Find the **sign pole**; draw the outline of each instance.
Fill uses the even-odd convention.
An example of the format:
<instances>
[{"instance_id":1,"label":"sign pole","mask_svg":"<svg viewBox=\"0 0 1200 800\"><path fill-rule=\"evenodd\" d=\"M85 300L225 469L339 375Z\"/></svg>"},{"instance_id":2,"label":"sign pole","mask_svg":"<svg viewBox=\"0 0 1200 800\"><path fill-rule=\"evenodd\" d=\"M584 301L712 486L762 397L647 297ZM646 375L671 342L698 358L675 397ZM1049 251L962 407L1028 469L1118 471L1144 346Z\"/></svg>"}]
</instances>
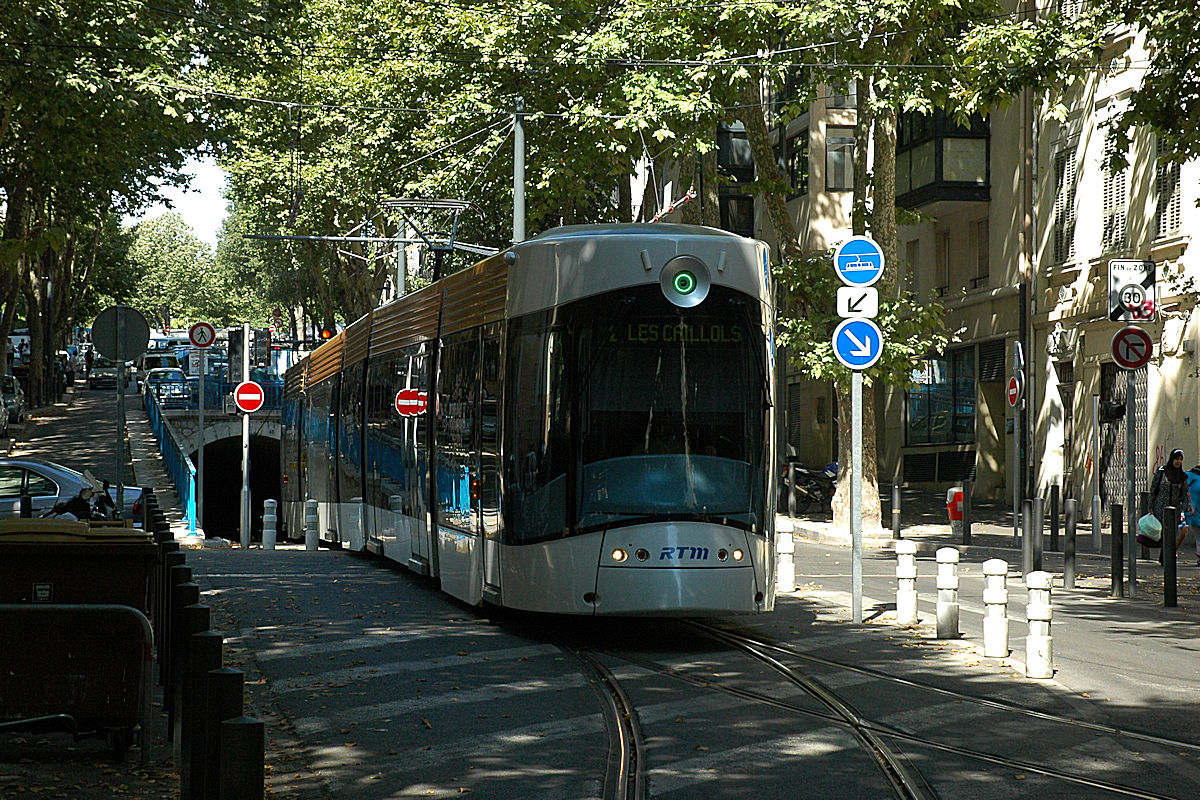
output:
<instances>
[{"instance_id":1,"label":"sign pole","mask_svg":"<svg viewBox=\"0 0 1200 800\"><path fill-rule=\"evenodd\" d=\"M1136 384L1133 370L1126 370L1126 407L1125 418L1126 428L1127 484L1126 517L1127 541L1126 548L1127 554L1128 596L1133 597L1136 593L1136 549L1137 521L1140 513L1137 505L1135 452L1136 444L1135 418L1136 398Z\"/></svg>"},{"instance_id":2,"label":"sign pole","mask_svg":"<svg viewBox=\"0 0 1200 800\"><path fill-rule=\"evenodd\" d=\"M1018 395L1017 402L1013 404L1013 447L1012 470L1013 508L1012 516L1013 530L1013 549L1019 548L1021 528L1020 519L1021 497L1021 474L1020 469L1021 453L1020 449L1021 439L1021 413L1024 405L1023 390ZM1022 383L1021 377L1024 366L1023 348L1019 341L1015 341L1013 354L1014 358L1013 377L1017 379L1018 386Z\"/></svg>"},{"instance_id":3,"label":"sign pole","mask_svg":"<svg viewBox=\"0 0 1200 800\"><path fill-rule=\"evenodd\" d=\"M1093 421L1092 444L1092 485L1093 489L1092 502L1092 528L1093 550L1098 553L1101 548L1101 497L1100 493L1101 467L1101 443L1099 415L1099 395L1092 395L1092 417Z\"/></svg>"},{"instance_id":4,"label":"sign pole","mask_svg":"<svg viewBox=\"0 0 1200 800\"><path fill-rule=\"evenodd\" d=\"M855 624L863 621L862 570L862 423L863 409L862 393L863 379L861 370L853 370L851 377L852 425L851 504L850 518L852 546L852 617Z\"/></svg>"},{"instance_id":5,"label":"sign pole","mask_svg":"<svg viewBox=\"0 0 1200 800\"><path fill-rule=\"evenodd\" d=\"M242 416L242 482L240 504L240 543L243 548L249 548L250 542L250 487L249 483L250 467L250 414L244 412ZM250 325L247 321L243 327L242 366L243 379L248 381L250 373Z\"/></svg>"},{"instance_id":6,"label":"sign pole","mask_svg":"<svg viewBox=\"0 0 1200 800\"><path fill-rule=\"evenodd\" d=\"M201 349L199 353L199 376L198 389L199 393L198 412L199 446L197 469L196 498L196 527L203 530L204 465L205 437L205 384L206 362L206 349Z\"/></svg>"}]
</instances>

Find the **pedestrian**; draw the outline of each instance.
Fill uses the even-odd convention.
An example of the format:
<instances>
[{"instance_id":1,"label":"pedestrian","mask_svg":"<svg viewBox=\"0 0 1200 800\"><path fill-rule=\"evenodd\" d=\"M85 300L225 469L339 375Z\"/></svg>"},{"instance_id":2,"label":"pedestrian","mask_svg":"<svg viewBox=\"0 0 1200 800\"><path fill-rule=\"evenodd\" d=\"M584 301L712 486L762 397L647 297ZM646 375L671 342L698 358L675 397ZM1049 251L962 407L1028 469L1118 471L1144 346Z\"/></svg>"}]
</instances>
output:
<instances>
[{"instance_id":1,"label":"pedestrian","mask_svg":"<svg viewBox=\"0 0 1200 800\"><path fill-rule=\"evenodd\" d=\"M89 347L85 354L85 380L90 378L95 356L93 348Z\"/></svg>"},{"instance_id":2,"label":"pedestrian","mask_svg":"<svg viewBox=\"0 0 1200 800\"><path fill-rule=\"evenodd\" d=\"M1188 527L1192 532L1198 565L1200 565L1200 463L1189 470L1186 475L1192 508L1186 515Z\"/></svg>"},{"instance_id":3,"label":"pedestrian","mask_svg":"<svg viewBox=\"0 0 1200 800\"><path fill-rule=\"evenodd\" d=\"M1182 468L1184 455L1182 450L1176 449L1171 451L1170 457L1165 465L1156 470L1150 486L1150 509L1166 531L1166 516L1165 509L1169 506L1175 508L1180 516L1176 540L1173 544L1176 552L1186 537L1188 529L1185 515L1194 511L1189 491L1187 478Z\"/></svg>"}]
</instances>

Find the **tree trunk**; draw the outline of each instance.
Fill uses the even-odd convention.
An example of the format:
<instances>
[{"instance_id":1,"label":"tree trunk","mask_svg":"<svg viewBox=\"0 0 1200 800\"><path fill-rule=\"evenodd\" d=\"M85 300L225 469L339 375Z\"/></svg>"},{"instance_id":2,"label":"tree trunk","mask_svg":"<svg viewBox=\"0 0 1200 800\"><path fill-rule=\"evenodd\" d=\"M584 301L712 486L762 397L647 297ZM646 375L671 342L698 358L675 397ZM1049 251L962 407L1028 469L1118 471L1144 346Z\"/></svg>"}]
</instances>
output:
<instances>
[{"instance_id":1,"label":"tree trunk","mask_svg":"<svg viewBox=\"0 0 1200 800\"><path fill-rule=\"evenodd\" d=\"M764 205L783 259L790 262L800 259L803 254L800 247L795 225L787 208L785 196L779 189L784 183L777 164L765 118L765 106L761 100L760 86L757 77L752 76L745 80L741 88L742 119L755 162L758 182L766 188L760 195Z\"/></svg>"}]
</instances>

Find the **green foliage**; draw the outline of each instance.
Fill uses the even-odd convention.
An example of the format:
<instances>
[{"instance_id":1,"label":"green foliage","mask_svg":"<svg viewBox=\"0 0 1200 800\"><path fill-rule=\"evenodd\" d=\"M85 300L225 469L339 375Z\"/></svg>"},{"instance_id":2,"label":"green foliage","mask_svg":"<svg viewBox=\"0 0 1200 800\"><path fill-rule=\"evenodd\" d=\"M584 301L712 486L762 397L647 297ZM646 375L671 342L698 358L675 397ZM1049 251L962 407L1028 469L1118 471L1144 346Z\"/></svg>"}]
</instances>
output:
<instances>
[{"instance_id":1,"label":"green foliage","mask_svg":"<svg viewBox=\"0 0 1200 800\"><path fill-rule=\"evenodd\" d=\"M208 245L197 238L177 213L166 213L158 217L138 223L131 231L131 239L126 258L137 279L131 302L156 328L169 322L178 328L184 320L197 319L216 288L212 267L212 255ZM168 308L171 317L165 316Z\"/></svg>"}]
</instances>

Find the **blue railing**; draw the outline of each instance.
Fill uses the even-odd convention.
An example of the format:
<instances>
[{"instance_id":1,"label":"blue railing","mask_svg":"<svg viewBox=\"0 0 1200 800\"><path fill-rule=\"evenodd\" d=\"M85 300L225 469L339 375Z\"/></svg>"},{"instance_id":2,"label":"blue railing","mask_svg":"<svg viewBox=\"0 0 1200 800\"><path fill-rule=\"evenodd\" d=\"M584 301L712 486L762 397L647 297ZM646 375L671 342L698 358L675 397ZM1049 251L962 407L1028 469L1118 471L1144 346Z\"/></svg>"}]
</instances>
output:
<instances>
[{"instance_id":1,"label":"blue railing","mask_svg":"<svg viewBox=\"0 0 1200 800\"><path fill-rule=\"evenodd\" d=\"M204 409L224 410L224 398L232 393L236 384L216 377L206 376L204 387ZM261 411L277 411L281 408L283 392L283 381L279 379L266 379L256 381L264 389L265 399ZM199 378L188 378L189 387L187 408L197 409L199 405Z\"/></svg>"},{"instance_id":2,"label":"blue railing","mask_svg":"<svg viewBox=\"0 0 1200 800\"><path fill-rule=\"evenodd\" d=\"M182 444L178 435L163 414L157 398L151 390L144 394L144 404L159 445L159 450L171 478L184 507L190 534L194 535L196 531L196 468Z\"/></svg>"}]
</instances>

